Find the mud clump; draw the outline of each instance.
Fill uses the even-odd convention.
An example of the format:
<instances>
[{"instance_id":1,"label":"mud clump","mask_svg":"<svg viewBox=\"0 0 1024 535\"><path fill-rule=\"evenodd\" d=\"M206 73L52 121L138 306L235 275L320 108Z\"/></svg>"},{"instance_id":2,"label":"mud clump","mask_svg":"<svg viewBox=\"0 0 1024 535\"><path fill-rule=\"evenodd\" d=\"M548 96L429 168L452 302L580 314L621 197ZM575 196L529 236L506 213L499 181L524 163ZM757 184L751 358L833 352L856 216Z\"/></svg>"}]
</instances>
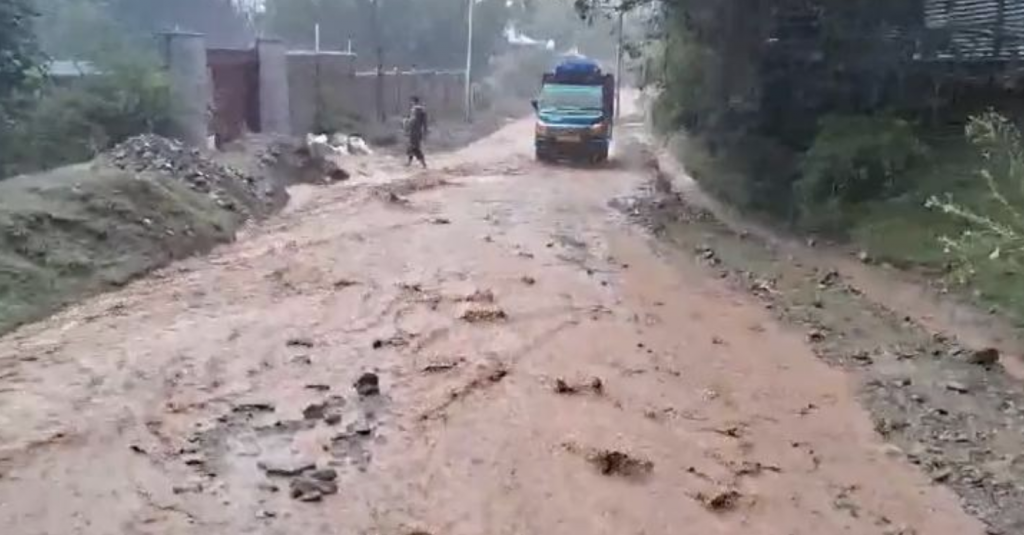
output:
<instances>
[{"instance_id":1,"label":"mud clump","mask_svg":"<svg viewBox=\"0 0 1024 535\"><path fill-rule=\"evenodd\" d=\"M619 450L597 449L582 448L573 442L566 442L561 446L568 452L583 456L590 464L596 468L601 475L622 477L630 479L643 479L653 472L654 465L652 461L634 456Z\"/></svg>"},{"instance_id":2,"label":"mud clump","mask_svg":"<svg viewBox=\"0 0 1024 535\"><path fill-rule=\"evenodd\" d=\"M635 457L623 452L615 450L601 450L588 455L588 461L597 468L602 475L609 476L618 476L630 478L640 478L649 475L653 470L653 462Z\"/></svg>"},{"instance_id":3,"label":"mud clump","mask_svg":"<svg viewBox=\"0 0 1024 535\"><path fill-rule=\"evenodd\" d=\"M339 490L336 482L320 480L310 477L299 477L294 479L290 483L290 494L293 499L304 502L316 502L321 500L324 496L336 494Z\"/></svg>"},{"instance_id":4,"label":"mud clump","mask_svg":"<svg viewBox=\"0 0 1024 535\"><path fill-rule=\"evenodd\" d=\"M365 373L357 379L353 385L354 389L360 397L370 397L380 395L381 391L379 378L377 374L371 373Z\"/></svg>"},{"instance_id":5,"label":"mud clump","mask_svg":"<svg viewBox=\"0 0 1024 535\"><path fill-rule=\"evenodd\" d=\"M1000 353L998 349L992 348L983 349L971 352L968 358L969 363L985 367L993 366L999 362L1000 358Z\"/></svg>"},{"instance_id":6,"label":"mud clump","mask_svg":"<svg viewBox=\"0 0 1024 535\"><path fill-rule=\"evenodd\" d=\"M590 392L596 395L604 395L604 384L602 379L595 377L587 382L580 384L571 384L564 379L560 378L556 379L553 389L556 394L565 395L573 395Z\"/></svg>"},{"instance_id":7,"label":"mud clump","mask_svg":"<svg viewBox=\"0 0 1024 535\"><path fill-rule=\"evenodd\" d=\"M733 489L722 489L709 494L703 493L697 493L696 499L707 509L712 512L721 513L727 512L735 509L740 503L742 496L739 492Z\"/></svg>"}]
</instances>

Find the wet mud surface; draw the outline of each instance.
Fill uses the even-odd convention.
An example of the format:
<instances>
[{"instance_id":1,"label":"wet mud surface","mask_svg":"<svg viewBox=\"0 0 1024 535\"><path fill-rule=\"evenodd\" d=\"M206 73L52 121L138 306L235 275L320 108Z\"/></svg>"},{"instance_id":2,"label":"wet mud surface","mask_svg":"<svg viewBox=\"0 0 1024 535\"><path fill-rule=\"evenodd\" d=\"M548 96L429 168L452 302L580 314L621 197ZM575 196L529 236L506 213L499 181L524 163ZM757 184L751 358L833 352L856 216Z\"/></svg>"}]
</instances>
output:
<instances>
[{"instance_id":1,"label":"wet mud surface","mask_svg":"<svg viewBox=\"0 0 1024 535\"><path fill-rule=\"evenodd\" d=\"M519 122L462 151L437 158L436 169L412 172L387 161L340 185L294 188L288 209L207 258L191 259L0 339L0 520L4 533L159 534L257 533L278 534L679 534L979 534L989 532L1013 533L1017 440L1015 403L1012 384L994 364L972 364L969 355L861 299L841 280L787 263L674 202L670 188L652 187L643 152L628 140L643 128L624 124L617 164L605 169L539 166L530 157L531 124Z\"/></svg>"},{"instance_id":2,"label":"wet mud surface","mask_svg":"<svg viewBox=\"0 0 1024 535\"><path fill-rule=\"evenodd\" d=\"M859 396L871 413L875 431L889 443L885 454L910 462L937 483L948 485L958 493L965 510L984 520L991 534L1024 533L1024 447L1024 392L1019 381L1002 366L1017 366L1016 357L1003 355L991 346L966 346L950 335L925 328L915 317L888 308L824 261L798 256L721 223L701 202L692 200L653 179L645 196L612 203L657 237L666 257L690 256L705 272L760 300L778 321L805 331L808 344L823 361L849 372L858 382ZM811 402L800 413L810 416L820 408Z\"/></svg>"}]
</instances>

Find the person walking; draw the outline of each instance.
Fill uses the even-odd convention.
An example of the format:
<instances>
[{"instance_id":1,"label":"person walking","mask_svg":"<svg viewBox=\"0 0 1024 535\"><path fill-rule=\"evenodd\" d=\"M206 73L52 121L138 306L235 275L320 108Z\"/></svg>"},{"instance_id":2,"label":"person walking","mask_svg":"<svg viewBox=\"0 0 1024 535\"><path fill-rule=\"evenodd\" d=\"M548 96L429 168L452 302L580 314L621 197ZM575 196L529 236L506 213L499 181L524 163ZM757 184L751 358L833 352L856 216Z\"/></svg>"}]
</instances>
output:
<instances>
[{"instance_id":1,"label":"person walking","mask_svg":"<svg viewBox=\"0 0 1024 535\"><path fill-rule=\"evenodd\" d=\"M407 157L408 157L407 166L412 164L414 158L419 161L423 168L427 167L425 156L422 147L423 142L427 135L428 131L428 118L426 110L422 104L419 97L413 96L411 99L411 108L409 116L406 119L406 133L408 138Z\"/></svg>"}]
</instances>

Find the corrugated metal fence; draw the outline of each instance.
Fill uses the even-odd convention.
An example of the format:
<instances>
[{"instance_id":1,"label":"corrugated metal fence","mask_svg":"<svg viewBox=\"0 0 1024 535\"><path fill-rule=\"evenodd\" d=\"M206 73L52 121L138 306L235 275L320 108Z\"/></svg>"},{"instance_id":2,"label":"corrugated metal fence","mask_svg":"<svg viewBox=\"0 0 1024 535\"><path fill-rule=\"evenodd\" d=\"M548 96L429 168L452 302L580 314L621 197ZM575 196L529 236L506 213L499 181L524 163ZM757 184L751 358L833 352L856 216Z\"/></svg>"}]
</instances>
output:
<instances>
[{"instance_id":1,"label":"corrugated metal fence","mask_svg":"<svg viewBox=\"0 0 1024 535\"><path fill-rule=\"evenodd\" d=\"M1024 0L925 0L925 26L928 31L943 33L943 42L936 52L937 59L986 60L1005 60L1024 57Z\"/></svg>"}]
</instances>

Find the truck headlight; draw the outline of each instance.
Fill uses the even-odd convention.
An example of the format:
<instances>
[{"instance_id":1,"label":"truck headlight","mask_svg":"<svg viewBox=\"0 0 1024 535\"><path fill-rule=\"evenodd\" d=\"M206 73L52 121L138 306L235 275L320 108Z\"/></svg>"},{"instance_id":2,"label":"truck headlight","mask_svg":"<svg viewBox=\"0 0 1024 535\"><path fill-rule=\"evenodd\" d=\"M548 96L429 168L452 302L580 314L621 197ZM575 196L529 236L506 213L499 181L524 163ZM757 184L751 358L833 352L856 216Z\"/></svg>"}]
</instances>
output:
<instances>
[{"instance_id":1,"label":"truck headlight","mask_svg":"<svg viewBox=\"0 0 1024 535\"><path fill-rule=\"evenodd\" d=\"M593 124L590 128L590 132L593 134L604 134L607 130L607 124L604 122L600 122Z\"/></svg>"},{"instance_id":2,"label":"truck headlight","mask_svg":"<svg viewBox=\"0 0 1024 535\"><path fill-rule=\"evenodd\" d=\"M543 123L538 121L535 126L535 131L536 135L541 136L545 136L548 132L548 126Z\"/></svg>"}]
</instances>

